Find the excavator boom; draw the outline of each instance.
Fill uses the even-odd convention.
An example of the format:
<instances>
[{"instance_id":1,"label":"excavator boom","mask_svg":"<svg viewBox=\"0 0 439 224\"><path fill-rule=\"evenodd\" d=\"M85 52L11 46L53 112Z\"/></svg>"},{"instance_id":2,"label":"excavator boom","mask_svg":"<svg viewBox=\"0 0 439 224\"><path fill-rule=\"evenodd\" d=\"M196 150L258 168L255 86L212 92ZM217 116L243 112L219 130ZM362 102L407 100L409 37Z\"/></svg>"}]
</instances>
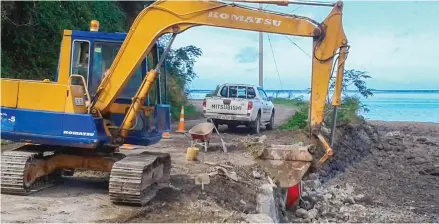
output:
<instances>
[{"instance_id":1,"label":"excavator boom","mask_svg":"<svg viewBox=\"0 0 439 224\"><path fill-rule=\"evenodd\" d=\"M323 118L329 82L332 75L334 58L338 53L342 57L346 57L347 40L342 25L342 15L343 3L340 1L333 5L332 10L323 22L319 23L307 17L263 11L257 9L214 1L194 1L190 2L170 1L157 1L142 11L135 20L106 77L99 86L92 108L105 115L114 101L120 93L141 61L150 50L154 42L165 33L180 33L192 27L203 25L243 30L256 31L313 38L311 90L309 120L311 143L315 147L320 141L325 149L325 154L319 162L320 165L333 154L332 149L320 133L320 128ZM141 105L142 101L149 92L157 76L157 71L152 70L145 79L140 88L133 104ZM121 138L125 137L135 118L137 106L132 106L120 128ZM336 94L334 98L334 105L339 105L341 83L344 66L345 58L340 58L338 68Z\"/></svg>"}]
</instances>

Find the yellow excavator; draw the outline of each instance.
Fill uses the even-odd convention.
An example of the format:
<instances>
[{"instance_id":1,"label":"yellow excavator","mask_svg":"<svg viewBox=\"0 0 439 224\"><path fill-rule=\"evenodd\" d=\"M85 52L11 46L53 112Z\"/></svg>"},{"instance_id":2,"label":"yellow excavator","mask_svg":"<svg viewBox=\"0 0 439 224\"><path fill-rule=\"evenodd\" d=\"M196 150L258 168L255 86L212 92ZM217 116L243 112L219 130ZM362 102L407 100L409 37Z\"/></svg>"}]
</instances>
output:
<instances>
[{"instance_id":1,"label":"yellow excavator","mask_svg":"<svg viewBox=\"0 0 439 224\"><path fill-rule=\"evenodd\" d=\"M332 104L336 108L340 105L341 85L348 44L342 25L343 3L302 3L283 1L239 1L241 2L285 5L292 4L306 4L332 7L332 11L321 23L306 17L261 10L236 4L217 1L163 1L159 0L143 9L133 23L127 34L98 32L99 21L92 21L90 32L69 30L64 31L55 82L48 80L38 81L1 78L1 129L2 139L27 143L19 147L2 153L1 164L1 192L8 194L27 195L56 183L60 176L76 169L85 169L110 172L109 195L113 202L145 205L159 189L170 184L171 159L169 154L148 152L129 154L120 150L120 145L129 144L152 146L161 139L161 134L169 128L169 106L160 101L150 102L151 89L157 85L161 68L176 36L190 28L202 25L313 38L311 92L309 119L311 141L309 146L273 147L260 158L269 168L269 174L277 179L282 187L289 187L298 183L312 163L323 164L334 152L320 133L329 83L333 70L334 59L338 57L335 92ZM151 68L149 55L154 51L158 38L165 34L173 34L163 53L155 57L155 68ZM311 155L321 144L326 153L319 160Z\"/></svg>"}]
</instances>

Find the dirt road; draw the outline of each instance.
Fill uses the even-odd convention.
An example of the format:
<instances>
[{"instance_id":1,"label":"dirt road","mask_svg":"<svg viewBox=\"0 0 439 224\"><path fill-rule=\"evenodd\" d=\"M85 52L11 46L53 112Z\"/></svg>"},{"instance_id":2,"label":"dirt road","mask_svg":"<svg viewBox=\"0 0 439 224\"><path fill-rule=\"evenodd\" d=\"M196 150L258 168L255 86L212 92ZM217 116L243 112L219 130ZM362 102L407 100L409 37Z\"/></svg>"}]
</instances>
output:
<instances>
[{"instance_id":1,"label":"dirt road","mask_svg":"<svg viewBox=\"0 0 439 224\"><path fill-rule=\"evenodd\" d=\"M256 194L258 186L262 185L266 180L252 178L252 172L255 165L250 155L243 153L243 149L237 148L234 144L229 145L228 153L223 153L220 139L215 135L208 152L200 152L199 162L190 162L185 159L186 149L189 145L189 141L185 136L172 134L172 139L167 139L147 149L153 151L167 152L171 154L172 161L171 180L174 188L166 189L159 193L149 205L142 208L111 204L108 195L108 189L105 180L109 177L90 172L80 172L73 177L65 179L64 183L33 194L27 197L1 194L1 222L113 222L117 221L144 222L234 222L243 221L245 213L254 213L256 206ZM214 167L203 162L226 163L232 167L231 171L235 171L239 179L238 183L218 175L212 179L205 191L201 193L201 187L194 184L194 178L197 174L209 171ZM239 130L235 133L226 133L225 126L220 128L226 142L233 143L238 139L246 136L245 129ZM275 122L278 125L293 115L294 109L279 106ZM200 122L205 122L206 119L186 120L186 130ZM265 130L261 128L261 134L268 134ZM178 124L173 124L174 131Z\"/></svg>"}]
</instances>

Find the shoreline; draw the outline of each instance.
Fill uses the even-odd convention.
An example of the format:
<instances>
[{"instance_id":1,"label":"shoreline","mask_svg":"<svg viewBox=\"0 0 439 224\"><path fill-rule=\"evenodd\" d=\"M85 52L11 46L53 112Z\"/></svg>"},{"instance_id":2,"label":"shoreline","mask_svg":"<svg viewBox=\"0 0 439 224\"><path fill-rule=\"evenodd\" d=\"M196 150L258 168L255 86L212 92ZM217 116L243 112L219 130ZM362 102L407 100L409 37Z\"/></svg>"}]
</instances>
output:
<instances>
[{"instance_id":1,"label":"shoreline","mask_svg":"<svg viewBox=\"0 0 439 224\"><path fill-rule=\"evenodd\" d=\"M373 124L379 124L385 122L389 122L397 124L404 124L415 123L424 124L439 125L439 122L423 121L418 121L414 120L410 121L392 120L383 120L369 119L365 119L366 122ZM200 104L202 103L203 99L188 99L188 102L193 105L197 107L197 109L202 109L202 107Z\"/></svg>"},{"instance_id":2,"label":"shoreline","mask_svg":"<svg viewBox=\"0 0 439 224\"><path fill-rule=\"evenodd\" d=\"M374 125L377 124L390 123L402 125L414 124L418 123L416 124L433 125L439 125L439 123L433 122L415 121L396 121L378 120L365 120L366 122Z\"/></svg>"}]
</instances>

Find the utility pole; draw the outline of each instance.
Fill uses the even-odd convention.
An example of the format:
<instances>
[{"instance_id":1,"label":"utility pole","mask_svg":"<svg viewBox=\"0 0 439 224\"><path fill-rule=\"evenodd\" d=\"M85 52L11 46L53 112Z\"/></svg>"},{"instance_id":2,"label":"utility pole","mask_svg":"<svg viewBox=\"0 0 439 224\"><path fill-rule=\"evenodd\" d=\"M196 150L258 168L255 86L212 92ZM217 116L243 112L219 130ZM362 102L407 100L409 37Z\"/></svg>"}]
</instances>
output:
<instances>
[{"instance_id":1,"label":"utility pole","mask_svg":"<svg viewBox=\"0 0 439 224\"><path fill-rule=\"evenodd\" d=\"M259 32L259 86L263 87L263 32ZM259 8L261 12L262 10L262 4L259 4Z\"/></svg>"}]
</instances>

